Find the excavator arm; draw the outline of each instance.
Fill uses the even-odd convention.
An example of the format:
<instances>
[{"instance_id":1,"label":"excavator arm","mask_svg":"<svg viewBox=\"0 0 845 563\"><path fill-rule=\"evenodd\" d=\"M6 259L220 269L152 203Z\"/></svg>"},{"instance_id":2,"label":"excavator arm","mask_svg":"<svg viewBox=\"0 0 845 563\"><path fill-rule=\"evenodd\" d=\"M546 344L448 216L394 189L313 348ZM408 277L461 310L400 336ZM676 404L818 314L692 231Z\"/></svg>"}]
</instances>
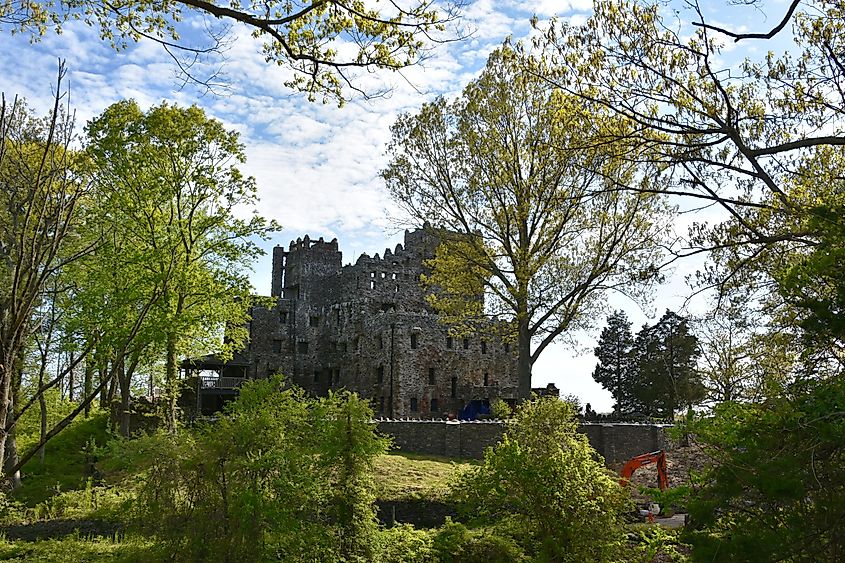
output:
<instances>
[{"instance_id":1,"label":"excavator arm","mask_svg":"<svg viewBox=\"0 0 845 563\"><path fill-rule=\"evenodd\" d=\"M628 484L633 473L639 468L645 465L656 464L658 480L658 486L660 490L666 490L668 487L668 475L666 463L666 456L663 450L656 451L640 455L632 458L627 461L620 472L620 485L625 486Z\"/></svg>"}]
</instances>

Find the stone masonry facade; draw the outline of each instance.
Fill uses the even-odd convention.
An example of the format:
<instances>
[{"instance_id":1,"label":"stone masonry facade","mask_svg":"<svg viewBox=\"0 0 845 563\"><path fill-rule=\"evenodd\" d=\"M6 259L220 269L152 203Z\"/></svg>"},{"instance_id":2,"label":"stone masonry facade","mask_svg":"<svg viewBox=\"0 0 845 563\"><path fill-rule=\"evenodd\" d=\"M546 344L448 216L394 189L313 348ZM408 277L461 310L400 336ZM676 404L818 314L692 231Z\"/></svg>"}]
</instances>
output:
<instances>
[{"instance_id":1,"label":"stone masonry facade","mask_svg":"<svg viewBox=\"0 0 845 563\"><path fill-rule=\"evenodd\" d=\"M479 331L470 337L452 336L427 302L420 276L426 273L425 261L433 257L439 241L435 231L427 227L404 233L404 242L378 256L361 255L354 264L343 266L337 241L311 240L307 235L290 243L287 249L278 245L273 251L271 296L273 307L253 307L248 350L238 355L246 364L246 377L261 378L280 372L313 395L324 395L331 390L345 388L371 400L377 414L390 417L439 418L457 414L473 400L482 405L497 397L512 403L517 400L516 348L491 335L495 331Z\"/></svg>"}]
</instances>

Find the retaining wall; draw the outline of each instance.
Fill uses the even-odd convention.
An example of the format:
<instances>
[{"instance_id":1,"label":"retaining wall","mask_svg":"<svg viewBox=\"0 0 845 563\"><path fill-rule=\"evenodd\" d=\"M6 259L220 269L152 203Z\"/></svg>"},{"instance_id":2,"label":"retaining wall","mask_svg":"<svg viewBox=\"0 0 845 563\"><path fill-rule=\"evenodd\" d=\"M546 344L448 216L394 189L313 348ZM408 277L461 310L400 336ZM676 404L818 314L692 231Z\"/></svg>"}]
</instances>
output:
<instances>
[{"instance_id":1,"label":"retaining wall","mask_svg":"<svg viewBox=\"0 0 845 563\"><path fill-rule=\"evenodd\" d=\"M378 420L377 427L380 432L393 437L395 445L404 452L460 458L482 458L485 449L499 441L505 428L502 421L473 421L469 422L436 420ZM606 463L620 462L640 454L666 448L668 444L664 431L665 425L622 423L584 423L579 426L579 431L586 434L591 444L605 459Z\"/></svg>"}]
</instances>

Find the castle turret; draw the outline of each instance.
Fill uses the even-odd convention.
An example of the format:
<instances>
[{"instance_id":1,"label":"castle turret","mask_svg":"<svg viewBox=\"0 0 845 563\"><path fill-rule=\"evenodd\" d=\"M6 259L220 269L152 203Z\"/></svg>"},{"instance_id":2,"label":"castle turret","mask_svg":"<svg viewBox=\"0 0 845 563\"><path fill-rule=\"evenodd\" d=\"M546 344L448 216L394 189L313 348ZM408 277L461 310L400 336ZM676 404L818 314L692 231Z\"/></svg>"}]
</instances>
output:
<instances>
[{"instance_id":1,"label":"castle turret","mask_svg":"<svg viewBox=\"0 0 845 563\"><path fill-rule=\"evenodd\" d=\"M288 251L285 255L284 274L281 284L282 291L284 298L300 298L305 299L314 292L324 279L340 270L342 263L342 254L338 249L337 238L327 243L322 238L318 241L312 241L306 234L303 238L291 243Z\"/></svg>"}]
</instances>

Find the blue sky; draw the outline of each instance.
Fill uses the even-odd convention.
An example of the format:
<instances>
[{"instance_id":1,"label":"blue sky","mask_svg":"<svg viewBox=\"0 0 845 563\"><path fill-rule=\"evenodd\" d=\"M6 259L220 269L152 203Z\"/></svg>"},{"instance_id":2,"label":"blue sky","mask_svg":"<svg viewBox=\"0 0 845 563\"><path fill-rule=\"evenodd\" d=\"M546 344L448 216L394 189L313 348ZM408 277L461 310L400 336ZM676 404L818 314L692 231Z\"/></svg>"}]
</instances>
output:
<instances>
[{"instance_id":1,"label":"blue sky","mask_svg":"<svg viewBox=\"0 0 845 563\"><path fill-rule=\"evenodd\" d=\"M26 36L1 33L0 88L7 96L22 94L39 113L49 108L58 57L66 59L69 70L67 84L80 126L116 101L132 97L144 108L165 100L182 105L195 103L239 133L248 150L244 171L257 179L261 214L277 220L284 228L263 246L267 249L307 234L327 239L338 238L345 262L353 262L361 252L376 253L401 241L405 226L390 219L396 215L377 172L385 165L384 150L390 126L400 112L415 112L421 104L439 95L454 96L480 71L488 54L508 36L518 39L530 36L530 17L559 17L583 22L592 8L591 0L543 0L527 3L516 0L478 0L467 3L462 24L473 34L464 41L438 45L423 64L407 69L400 75L386 73L362 75L362 82L373 90L389 87L389 96L372 100L353 99L343 108L311 102L284 87L285 70L265 63L258 44L246 29L234 27L224 69L229 88L222 94L210 94L192 84L182 87L173 62L161 46L146 40L117 52L99 38L99 31L76 21L65 26L62 35L49 33L35 44ZM613 400L590 377L595 361L591 351L595 335L578 334L578 351L559 344L548 349L534 368L534 386L553 382L565 393L573 393L599 411L610 410ZM679 308L688 292L682 279L700 265L699 261L679 263L651 307L644 311L634 304L614 297L610 305L626 310L635 328L660 316L666 308ZM753 10L732 7L725 13L721 2L704 2L717 25L750 17L761 28L774 23ZM252 282L259 293L269 294L269 255L256 264ZM187 21L189 40L206 23L197 19ZM678 220L679 233L692 217L686 216ZM783 1L768 2L778 15Z\"/></svg>"}]
</instances>

